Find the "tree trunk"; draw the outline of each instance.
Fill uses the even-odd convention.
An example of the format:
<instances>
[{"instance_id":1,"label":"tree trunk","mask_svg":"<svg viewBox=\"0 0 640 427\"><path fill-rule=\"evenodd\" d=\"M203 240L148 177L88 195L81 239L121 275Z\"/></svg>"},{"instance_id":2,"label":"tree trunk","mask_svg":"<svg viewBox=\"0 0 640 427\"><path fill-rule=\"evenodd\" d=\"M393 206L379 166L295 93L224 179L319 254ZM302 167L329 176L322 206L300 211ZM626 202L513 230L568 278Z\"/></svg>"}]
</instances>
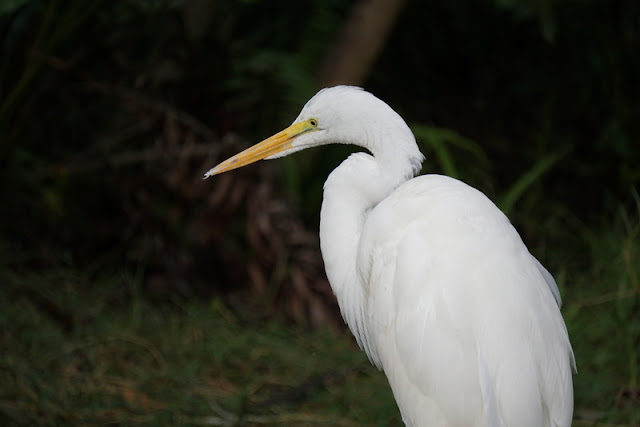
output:
<instances>
[{"instance_id":1,"label":"tree trunk","mask_svg":"<svg viewBox=\"0 0 640 427\"><path fill-rule=\"evenodd\" d=\"M389 33L406 0L360 0L353 8L351 15L344 25L340 35L331 47L322 67L318 79L321 87L329 87L339 84L362 85L369 73L371 67L381 51Z\"/></svg>"}]
</instances>

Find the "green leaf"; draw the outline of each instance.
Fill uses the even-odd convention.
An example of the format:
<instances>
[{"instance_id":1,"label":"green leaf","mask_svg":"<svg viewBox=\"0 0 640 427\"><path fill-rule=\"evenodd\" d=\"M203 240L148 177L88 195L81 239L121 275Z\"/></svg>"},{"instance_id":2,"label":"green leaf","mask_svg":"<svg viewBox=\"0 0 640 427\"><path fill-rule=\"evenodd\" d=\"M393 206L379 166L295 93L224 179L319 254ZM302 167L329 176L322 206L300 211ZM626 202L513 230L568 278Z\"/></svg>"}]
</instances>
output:
<instances>
[{"instance_id":1,"label":"green leaf","mask_svg":"<svg viewBox=\"0 0 640 427\"><path fill-rule=\"evenodd\" d=\"M411 128L419 145L427 147L434 152L436 156L444 174L456 178L460 178L451 153L451 148L454 147L471 153L475 160L487 164L488 160L486 155L480 146L474 141L459 134L453 130L436 126L422 125L413 125Z\"/></svg>"},{"instance_id":2,"label":"green leaf","mask_svg":"<svg viewBox=\"0 0 640 427\"><path fill-rule=\"evenodd\" d=\"M498 204L502 211L507 215L509 214L515 204L530 187L535 183L561 159L566 153L566 151L561 151L547 155L534 164L534 166L526 172L515 182L501 199Z\"/></svg>"}]
</instances>

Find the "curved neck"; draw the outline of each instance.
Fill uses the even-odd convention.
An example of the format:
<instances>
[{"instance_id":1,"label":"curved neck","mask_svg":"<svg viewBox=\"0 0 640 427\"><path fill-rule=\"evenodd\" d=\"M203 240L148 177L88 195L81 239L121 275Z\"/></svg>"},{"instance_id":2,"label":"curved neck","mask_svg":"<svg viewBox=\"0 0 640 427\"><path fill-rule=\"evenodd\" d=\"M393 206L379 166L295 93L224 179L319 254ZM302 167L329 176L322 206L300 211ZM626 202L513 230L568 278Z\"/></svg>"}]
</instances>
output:
<instances>
[{"instance_id":1,"label":"curved neck","mask_svg":"<svg viewBox=\"0 0 640 427\"><path fill-rule=\"evenodd\" d=\"M380 162L371 155L364 153L354 153L332 172L325 183L320 222L321 249L327 275L333 291L337 298L343 318L351 330L360 346L367 354L372 363L382 368L371 336L367 330L368 320L367 302L368 298L368 283L363 283L357 262L361 235L370 211L390 194L401 184L412 177L416 168L414 159L408 157L394 156L385 157L390 161Z\"/></svg>"}]
</instances>

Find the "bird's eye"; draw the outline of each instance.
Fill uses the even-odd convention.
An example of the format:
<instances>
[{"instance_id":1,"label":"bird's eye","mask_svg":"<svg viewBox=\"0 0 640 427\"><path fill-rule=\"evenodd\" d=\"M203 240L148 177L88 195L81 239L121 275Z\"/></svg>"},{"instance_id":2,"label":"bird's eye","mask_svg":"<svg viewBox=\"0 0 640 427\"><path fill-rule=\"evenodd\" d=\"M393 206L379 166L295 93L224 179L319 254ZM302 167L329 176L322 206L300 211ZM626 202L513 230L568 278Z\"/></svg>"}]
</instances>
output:
<instances>
[{"instance_id":1,"label":"bird's eye","mask_svg":"<svg viewBox=\"0 0 640 427\"><path fill-rule=\"evenodd\" d=\"M318 125L318 120L315 118L313 118L309 120L309 124L314 127L317 127Z\"/></svg>"}]
</instances>

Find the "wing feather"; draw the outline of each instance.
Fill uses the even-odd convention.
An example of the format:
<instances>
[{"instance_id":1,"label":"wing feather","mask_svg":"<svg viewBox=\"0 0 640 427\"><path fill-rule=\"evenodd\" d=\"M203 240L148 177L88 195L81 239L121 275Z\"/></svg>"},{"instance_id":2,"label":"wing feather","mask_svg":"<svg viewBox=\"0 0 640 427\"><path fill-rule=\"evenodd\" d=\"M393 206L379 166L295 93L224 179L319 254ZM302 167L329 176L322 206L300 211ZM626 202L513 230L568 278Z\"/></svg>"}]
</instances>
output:
<instances>
[{"instance_id":1,"label":"wing feather","mask_svg":"<svg viewBox=\"0 0 640 427\"><path fill-rule=\"evenodd\" d=\"M372 211L363 231L359 261L361 270L365 271L369 291L368 314L374 342L404 419L408 425L496 426L569 426L572 409L570 354L571 350L563 320L558 309L559 295L554 279L529 252L507 218L482 193L454 179L428 174L410 181L399 188Z\"/></svg>"}]
</instances>

